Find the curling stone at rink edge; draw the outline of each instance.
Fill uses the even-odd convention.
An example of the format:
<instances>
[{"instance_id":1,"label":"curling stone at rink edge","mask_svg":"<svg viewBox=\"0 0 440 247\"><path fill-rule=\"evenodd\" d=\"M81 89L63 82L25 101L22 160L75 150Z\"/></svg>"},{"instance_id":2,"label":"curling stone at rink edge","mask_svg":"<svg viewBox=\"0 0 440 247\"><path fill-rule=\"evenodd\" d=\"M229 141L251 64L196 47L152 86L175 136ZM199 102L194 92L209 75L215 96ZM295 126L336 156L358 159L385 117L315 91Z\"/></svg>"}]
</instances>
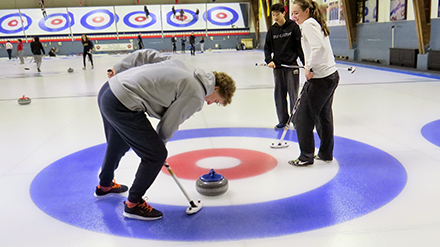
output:
<instances>
[{"instance_id":1,"label":"curling stone at rink edge","mask_svg":"<svg viewBox=\"0 0 440 247\"><path fill-rule=\"evenodd\" d=\"M200 177L196 182L196 191L202 195L209 196L216 196L224 194L228 189L228 180L222 175L215 172L214 169L211 169L208 174L205 174Z\"/></svg>"},{"instance_id":2,"label":"curling stone at rink edge","mask_svg":"<svg viewBox=\"0 0 440 247\"><path fill-rule=\"evenodd\" d=\"M18 104L23 105L27 105L31 103L31 99L30 98L25 96L26 95L22 95L24 96L18 99Z\"/></svg>"}]
</instances>

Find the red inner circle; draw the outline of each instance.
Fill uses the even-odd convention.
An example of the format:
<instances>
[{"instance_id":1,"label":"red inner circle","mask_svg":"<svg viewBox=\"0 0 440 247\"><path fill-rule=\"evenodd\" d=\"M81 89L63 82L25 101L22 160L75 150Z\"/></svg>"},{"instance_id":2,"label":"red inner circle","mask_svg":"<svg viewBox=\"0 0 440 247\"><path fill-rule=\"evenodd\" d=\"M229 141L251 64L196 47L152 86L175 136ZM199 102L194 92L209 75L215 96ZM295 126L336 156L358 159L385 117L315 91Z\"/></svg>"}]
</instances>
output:
<instances>
[{"instance_id":1,"label":"red inner circle","mask_svg":"<svg viewBox=\"0 0 440 247\"><path fill-rule=\"evenodd\" d=\"M91 20L96 23L100 23L100 22L104 21L104 18L100 16L96 16L98 17L95 17Z\"/></svg>"},{"instance_id":2,"label":"red inner circle","mask_svg":"<svg viewBox=\"0 0 440 247\"><path fill-rule=\"evenodd\" d=\"M16 20L12 20L8 22L8 26L14 27L18 25L18 21Z\"/></svg>"},{"instance_id":3,"label":"red inner circle","mask_svg":"<svg viewBox=\"0 0 440 247\"><path fill-rule=\"evenodd\" d=\"M180 21L185 21L188 17L185 15L184 14L182 18L180 15L177 15L176 18L177 19Z\"/></svg>"},{"instance_id":4,"label":"red inner circle","mask_svg":"<svg viewBox=\"0 0 440 247\"><path fill-rule=\"evenodd\" d=\"M64 21L60 19L53 19L50 23L53 25L58 25L62 23Z\"/></svg>"},{"instance_id":5,"label":"red inner circle","mask_svg":"<svg viewBox=\"0 0 440 247\"><path fill-rule=\"evenodd\" d=\"M216 16L217 18L222 19L226 18L228 16L224 13L217 13Z\"/></svg>"},{"instance_id":6,"label":"red inner circle","mask_svg":"<svg viewBox=\"0 0 440 247\"><path fill-rule=\"evenodd\" d=\"M229 180L247 178L263 174L275 168L277 164L277 160L272 156L262 152L244 149L222 148L218 149L208 149L191 151L175 155L168 158L167 161L174 173L180 178L193 180L197 180L201 176L208 173L210 169L203 168L196 165L196 162L204 158L217 157L232 157L240 160L241 162L238 166L222 169L218 168L214 168L216 172L224 176ZM165 174L169 174L164 166L162 170Z\"/></svg>"},{"instance_id":7,"label":"red inner circle","mask_svg":"<svg viewBox=\"0 0 440 247\"><path fill-rule=\"evenodd\" d=\"M146 19L147 18L143 16L139 16L133 19L136 21L139 22L144 22Z\"/></svg>"}]
</instances>

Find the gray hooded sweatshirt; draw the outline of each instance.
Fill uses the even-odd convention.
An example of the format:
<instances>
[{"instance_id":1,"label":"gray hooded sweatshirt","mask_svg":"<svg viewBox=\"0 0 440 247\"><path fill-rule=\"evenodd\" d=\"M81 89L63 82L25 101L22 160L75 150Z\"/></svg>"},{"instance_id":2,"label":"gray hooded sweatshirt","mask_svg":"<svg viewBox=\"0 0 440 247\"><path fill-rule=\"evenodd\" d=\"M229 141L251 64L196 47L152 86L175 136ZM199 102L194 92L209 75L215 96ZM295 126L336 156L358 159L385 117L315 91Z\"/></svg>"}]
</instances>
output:
<instances>
[{"instance_id":1,"label":"gray hooded sweatshirt","mask_svg":"<svg viewBox=\"0 0 440 247\"><path fill-rule=\"evenodd\" d=\"M166 144L169 140L178 129L179 125L194 114L202 109L206 96L214 93L215 81L215 75L211 72L207 72L187 66L184 62L162 54L155 50L151 49L146 49L133 52L113 67L117 74L109 80L109 85L111 90L120 102L129 109L133 111L141 111L145 112L150 116L161 120L157 126L156 130L160 137Z\"/></svg>"}]
</instances>

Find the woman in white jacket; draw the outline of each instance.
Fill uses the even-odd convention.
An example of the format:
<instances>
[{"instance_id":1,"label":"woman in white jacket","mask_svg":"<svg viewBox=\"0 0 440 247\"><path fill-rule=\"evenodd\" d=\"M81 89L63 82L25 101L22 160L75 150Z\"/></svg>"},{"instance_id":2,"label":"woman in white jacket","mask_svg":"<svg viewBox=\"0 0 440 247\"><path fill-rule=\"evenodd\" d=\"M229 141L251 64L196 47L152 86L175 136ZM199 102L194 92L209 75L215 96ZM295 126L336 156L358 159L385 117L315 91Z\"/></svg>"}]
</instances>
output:
<instances>
[{"instance_id":1,"label":"woman in white jacket","mask_svg":"<svg viewBox=\"0 0 440 247\"><path fill-rule=\"evenodd\" d=\"M5 46L8 54L9 60L11 60L12 56L12 52L13 46L10 42L9 40L8 40Z\"/></svg>"},{"instance_id":2,"label":"woman in white jacket","mask_svg":"<svg viewBox=\"0 0 440 247\"><path fill-rule=\"evenodd\" d=\"M296 166L308 166L313 164L315 159L331 162L333 158L334 134L332 107L333 95L339 81L339 75L335 65L334 57L329 39L330 32L327 26L317 3L311 0L295 0L292 7L293 13L293 17L300 26L302 36L301 43L305 59L305 75L308 82L304 85L300 102L293 121L297 132L300 151L300 156L295 160L289 161L289 164ZM315 147L313 130L315 125L321 141L318 154L314 155Z\"/></svg>"}]
</instances>

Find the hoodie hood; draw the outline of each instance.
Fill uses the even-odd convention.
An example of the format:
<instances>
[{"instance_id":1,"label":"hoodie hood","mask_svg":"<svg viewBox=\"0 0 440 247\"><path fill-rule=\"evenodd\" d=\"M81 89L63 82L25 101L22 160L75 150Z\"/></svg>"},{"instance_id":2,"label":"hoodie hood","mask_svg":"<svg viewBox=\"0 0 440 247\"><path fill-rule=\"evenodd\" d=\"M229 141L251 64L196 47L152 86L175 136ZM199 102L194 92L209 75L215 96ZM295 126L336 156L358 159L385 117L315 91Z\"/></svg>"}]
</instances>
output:
<instances>
[{"instance_id":1,"label":"hoodie hood","mask_svg":"<svg viewBox=\"0 0 440 247\"><path fill-rule=\"evenodd\" d=\"M194 74L195 78L201 83L205 91L205 96L211 95L214 91L215 87L215 77L213 73L211 72L207 72L201 69L197 69L199 68L195 69Z\"/></svg>"}]
</instances>

